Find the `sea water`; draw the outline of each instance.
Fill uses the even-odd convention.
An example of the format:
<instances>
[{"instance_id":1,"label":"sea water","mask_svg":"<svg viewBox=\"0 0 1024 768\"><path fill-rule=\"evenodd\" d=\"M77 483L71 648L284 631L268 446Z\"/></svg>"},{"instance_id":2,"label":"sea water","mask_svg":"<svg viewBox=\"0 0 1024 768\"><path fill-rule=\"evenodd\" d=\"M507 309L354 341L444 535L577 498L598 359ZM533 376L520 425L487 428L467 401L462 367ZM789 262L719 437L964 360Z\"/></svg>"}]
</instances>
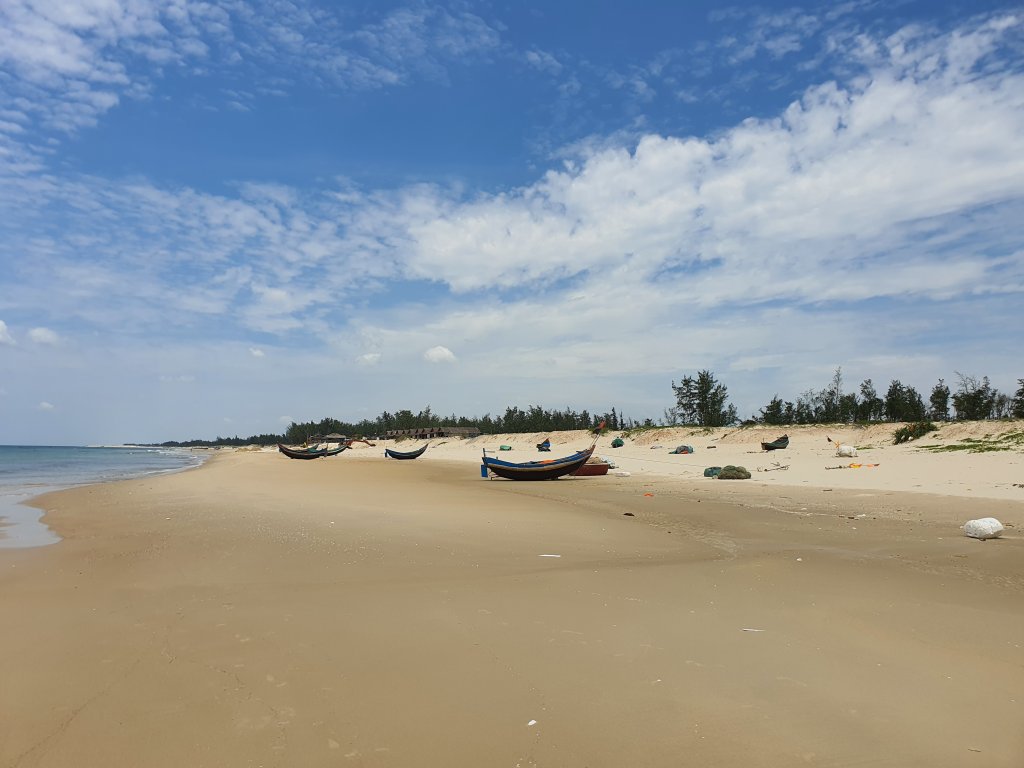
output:
<instances>
[{"instance_id":1,"label":"sea water","mask_svg":"<svg viewBox=\"0 0 1024 768\"><path fill-rule=\"evenodd\" d=\"M0 548L44 546L59 541L59 537L41 522L43 511L24 505L31 498L51 491L82 485L126 479L159 473L178 471L200 464L205 456L187 449L148 447L14 446L0 446Z\"/></svg>"}]
</instances>

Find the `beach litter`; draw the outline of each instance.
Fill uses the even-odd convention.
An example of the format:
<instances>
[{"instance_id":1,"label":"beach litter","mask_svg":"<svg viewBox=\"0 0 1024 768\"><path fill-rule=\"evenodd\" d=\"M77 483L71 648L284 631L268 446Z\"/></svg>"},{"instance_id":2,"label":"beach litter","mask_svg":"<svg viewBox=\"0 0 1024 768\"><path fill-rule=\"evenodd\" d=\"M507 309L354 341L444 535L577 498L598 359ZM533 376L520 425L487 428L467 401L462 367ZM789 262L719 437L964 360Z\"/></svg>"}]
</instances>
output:
<instances>
[{"instance_id":1,"label":"beach litter","mask_svg":"<svg viewBox=\"0 0 1024 768\"><path fill-rule=\"evenodd\" d=\"M558 558L562 557L561 556L560 554L540 554L539 557Z\"/></svg>"},{"instance_id":2,"label":"beach litter","mask_svg":"<svg viewBox=\"0 0 1024 768\"><path fill-rule=\"evenodd\" d=\"M966 536L982 540L997 538L1001 535L1004 529L1003 525L998 519L991 517L987 517L968 521L964 524L963 529Z\"/></svg>"},{"instance_id":3,"label":"beach litter","mask_svg":"<svg viewBox=\"0 0 1024 768\"><path fill-rule=\"evenodd\" d=\"M704 469L703 476L706 477L717 477L720 472L722 471L722 467L712 466Z\"/></svg>"},{"instance_id":4,"label":"beach litter","mask_svg":"<svg viewBox=\"0 0 1024 768\"><path fill-rule=\"evenodd\" d=\"M784 470L788 470L791 465L783 465L778 462L773 462L771 467L758 467L756 471L765 472Z\"/></svg>"},{"instance_id":5,"label":"beach litter","mask_svg":"<svg viewBox=\"0 0 1024 768\"><path fill-rule=\"evenodd\" d=\"M832 441L830 437L826 436L827 442L834 444L836 447L836 456L841 457L850 458L857 457L857 450L853 445L841 444L836 441Z\"/></svg>"}]
</instances>

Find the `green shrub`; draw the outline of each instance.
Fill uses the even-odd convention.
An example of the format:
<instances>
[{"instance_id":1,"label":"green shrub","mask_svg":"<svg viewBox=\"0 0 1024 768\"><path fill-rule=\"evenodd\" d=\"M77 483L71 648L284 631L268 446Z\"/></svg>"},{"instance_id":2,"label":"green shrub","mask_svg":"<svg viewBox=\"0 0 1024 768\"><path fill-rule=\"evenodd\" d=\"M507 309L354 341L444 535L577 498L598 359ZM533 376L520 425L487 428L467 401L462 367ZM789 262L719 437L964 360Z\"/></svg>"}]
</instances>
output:
<instances>
[{"instance_id":1,"label":"green shrub","mask_svg":"<svg viewBox=\"0 0 1024 768\"><path fill-rule=\"evenodd\" d=\"M917 439L929 433L937 430L935 424L930 421L919 421L899 428L895 430L893 444L896 445L913 440Z\"/></svg>"}]
</instances>

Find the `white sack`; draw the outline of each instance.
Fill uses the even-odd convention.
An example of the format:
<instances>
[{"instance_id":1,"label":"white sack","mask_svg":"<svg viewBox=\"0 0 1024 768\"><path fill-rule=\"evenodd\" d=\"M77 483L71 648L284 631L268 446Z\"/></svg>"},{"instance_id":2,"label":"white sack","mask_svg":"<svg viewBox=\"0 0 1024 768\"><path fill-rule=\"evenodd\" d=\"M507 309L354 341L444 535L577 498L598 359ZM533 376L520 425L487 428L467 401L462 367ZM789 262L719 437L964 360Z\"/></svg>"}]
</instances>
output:
<instances>
[{"instance_id":1,"label":"white sack","mask_svg":"<svg viewBox=\"0 0 1024 768\"><path fill-rule=\"evenodd\" d=\"M987 539L999 537L1004 529L1004 527L996 518L988 517L969 521L962 527L967 536L979 539Z\"/></svg>"},{"instance_id":2,"label":"white sack","mask_svg":"<svg viewBox=\"0 0 1024 768\"><path fill-rule=\"evenodd\" d=\"M839 444L838 443L836 455L838 457L844 457L848 458L857 457L857 451L855 447L851 445Z\"/></svg>"}]
</instances>

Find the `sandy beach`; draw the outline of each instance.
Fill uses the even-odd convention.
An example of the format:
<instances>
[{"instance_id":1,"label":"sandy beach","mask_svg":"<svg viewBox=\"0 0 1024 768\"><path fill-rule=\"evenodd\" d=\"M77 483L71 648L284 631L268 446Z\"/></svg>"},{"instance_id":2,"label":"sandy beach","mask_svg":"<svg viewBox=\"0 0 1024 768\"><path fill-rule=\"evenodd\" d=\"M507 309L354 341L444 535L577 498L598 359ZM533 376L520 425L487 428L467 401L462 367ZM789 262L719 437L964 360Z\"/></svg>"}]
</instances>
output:
<instances>
[{"instance_id":1,"label":"sandy beach","mask_svg":"<svg viewBox=\"0 0 1024 768\"><path fill-rule=\"evenodd\" d=\"M0 551L0 766L24 768L67 766L765 766L1020 767L1024 762L1024 456L1021 448L971 453L941 446L1008 444L1024 424L950 425L911 444L892 446L892 427L652 431L627 437L620 449L602 435L596 451L617 464L609 476L524 484L479 477L480 449L511 445L510 461L538 459L534 443L550 436L553 458L590 444L587 432L435 440L416 462L385 461L378 447L359 446L327 460L293 461L274 451L220 450L203 466L188 472L63 491L36 500L62 541L43 548ZM994 515L1007 526L1002 538L985 542L963 536L964 521ZM705 466L746 465L750 481L703 478ZM758 444L786 431L792 440L786 451L763 453ZM858 457L839 459L826 436L858 447ZM670 455L676 444L694 445L694 454Z\"/></svg>"}]
</instances>

